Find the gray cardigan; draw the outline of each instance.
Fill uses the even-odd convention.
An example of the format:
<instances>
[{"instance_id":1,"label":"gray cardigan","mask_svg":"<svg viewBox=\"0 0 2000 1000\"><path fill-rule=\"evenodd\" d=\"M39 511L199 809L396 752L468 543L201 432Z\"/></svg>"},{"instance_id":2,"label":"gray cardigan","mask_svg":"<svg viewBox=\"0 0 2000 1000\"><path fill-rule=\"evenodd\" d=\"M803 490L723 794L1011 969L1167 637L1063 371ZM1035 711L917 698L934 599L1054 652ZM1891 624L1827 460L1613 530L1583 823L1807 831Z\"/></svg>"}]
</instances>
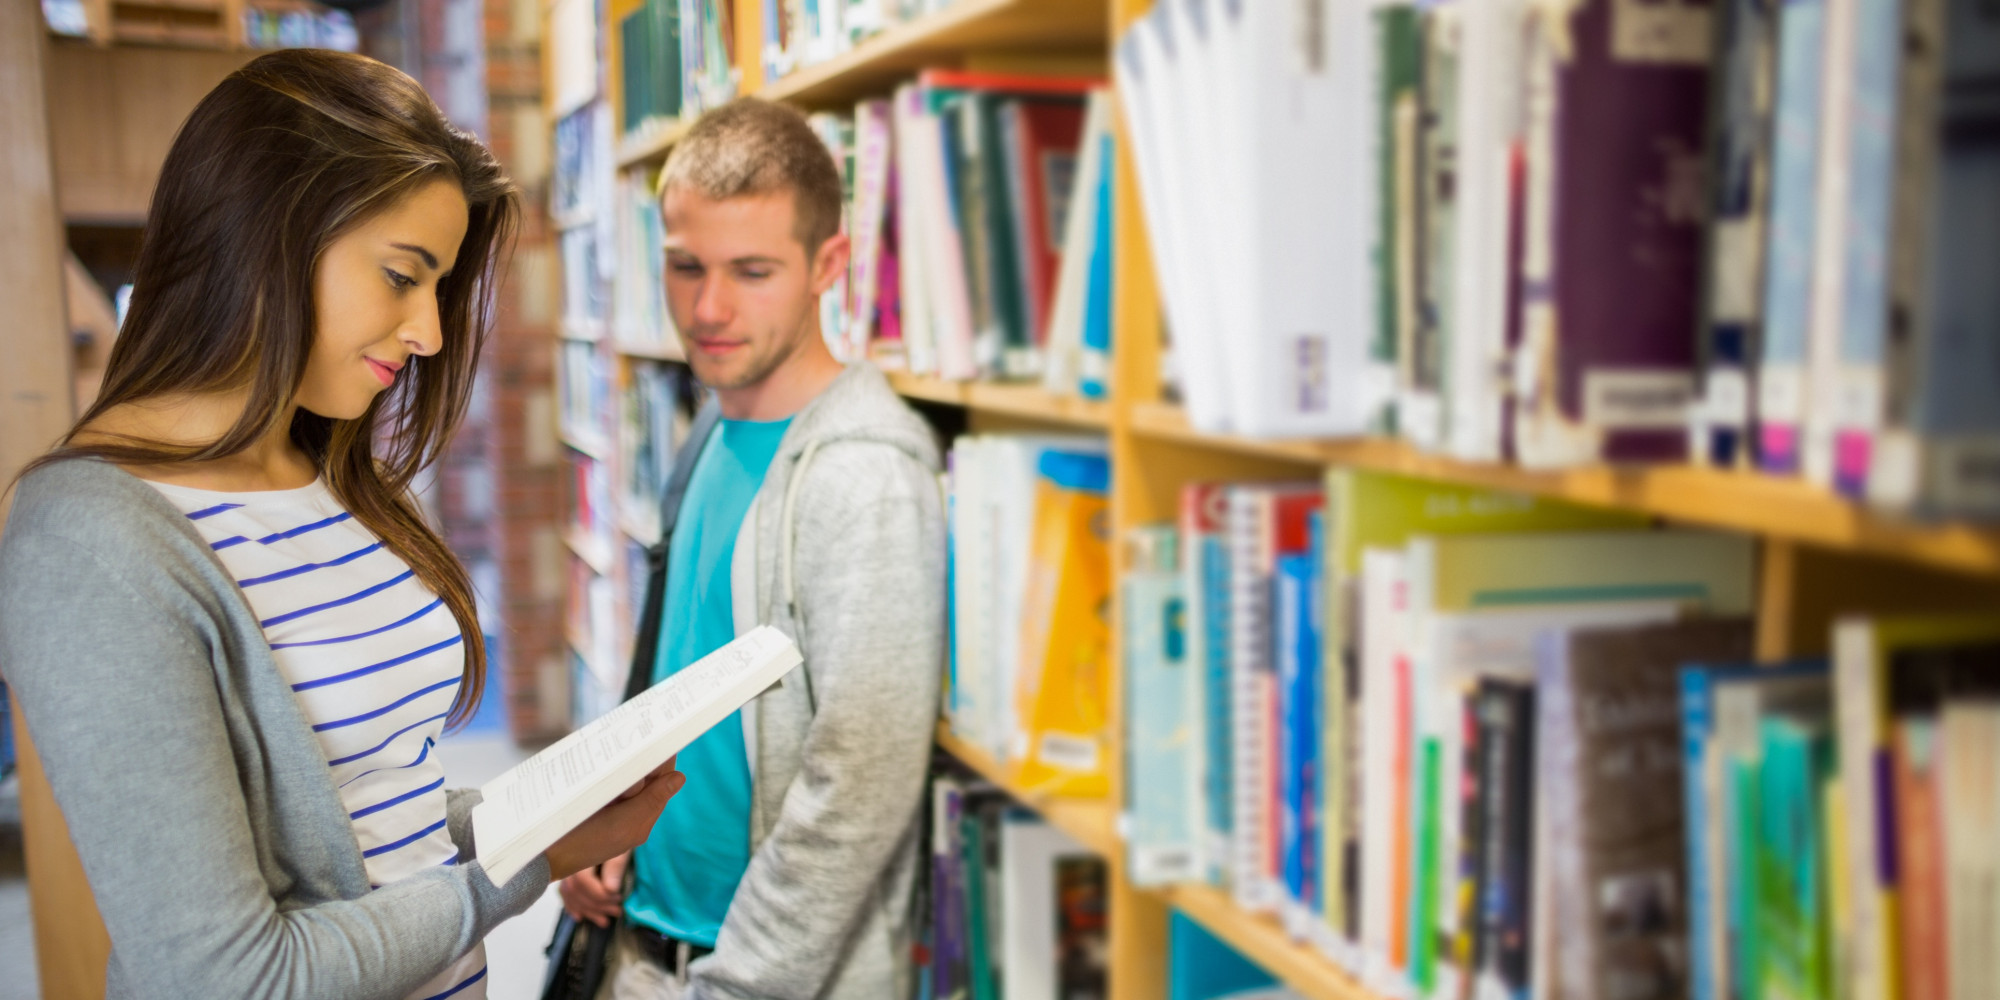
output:
<instances>
[{"instance_id":1,"label":"gray cardigan","mask_svg":"<svg viewBox=\"0 0 2000 1000\"><path fill-rule=\"evenodd\" d=\"M22 479L0 546L0 668L17 695L113 943L106 986L110 998L402 998L475 946L496 924L527 909L550 882L546 861L540 860L498 888L472 858L470 814L477 792L449 793L449 828L465 862L435 869L371 892L356 840L322 754L240 590L190 524L149 485L105 462L75 459L43 468Z\"/></svg>"}]
</instances>

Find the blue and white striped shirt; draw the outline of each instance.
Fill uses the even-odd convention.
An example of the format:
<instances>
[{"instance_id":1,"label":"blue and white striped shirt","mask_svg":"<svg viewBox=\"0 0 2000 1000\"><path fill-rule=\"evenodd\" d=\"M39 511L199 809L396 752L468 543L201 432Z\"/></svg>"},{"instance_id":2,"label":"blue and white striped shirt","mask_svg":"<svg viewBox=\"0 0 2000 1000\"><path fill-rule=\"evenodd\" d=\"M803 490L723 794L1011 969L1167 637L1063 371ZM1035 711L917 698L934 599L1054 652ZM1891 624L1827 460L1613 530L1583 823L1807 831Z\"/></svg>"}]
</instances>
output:
<instances>
[{"instance_id":1,"label":"blue and white striped shirt","mask_svg":"<svg viewBox=\"0 0 2000 1000\"><path fill-rule=\"evenodd\" d=\"M284 491L229 493L150 483L189 518L242 589L327 758L373 885L379 887L432 867L457 864L457 849L446 827L445 774L434 749L460 684L465 655L457 619L409 567L345 510L322 482ZM484 950L481 944L411 996L411 1000L483 1000L486 991Z\"/></svg>"}]
</instances>

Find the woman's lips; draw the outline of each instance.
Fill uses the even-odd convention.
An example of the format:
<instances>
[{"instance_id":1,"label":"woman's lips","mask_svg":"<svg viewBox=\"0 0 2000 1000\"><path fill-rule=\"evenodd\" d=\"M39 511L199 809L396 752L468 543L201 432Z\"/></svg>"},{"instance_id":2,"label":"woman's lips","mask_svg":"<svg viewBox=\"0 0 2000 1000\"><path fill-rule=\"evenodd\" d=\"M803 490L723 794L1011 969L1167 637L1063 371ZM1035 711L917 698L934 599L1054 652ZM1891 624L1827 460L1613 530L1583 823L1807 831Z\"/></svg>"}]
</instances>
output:
<instances>
[{"instance_id":1,"label":"woman's lips","mask_svg":"<svg viewBox=\"0 0 2000 1000\"><path fill-rule=\"evenodd\" d=\"M387 363L371 358L365 358L371 370L385 387L393 384L400 366L392 366Z\"/></svg>"}]
</instances>

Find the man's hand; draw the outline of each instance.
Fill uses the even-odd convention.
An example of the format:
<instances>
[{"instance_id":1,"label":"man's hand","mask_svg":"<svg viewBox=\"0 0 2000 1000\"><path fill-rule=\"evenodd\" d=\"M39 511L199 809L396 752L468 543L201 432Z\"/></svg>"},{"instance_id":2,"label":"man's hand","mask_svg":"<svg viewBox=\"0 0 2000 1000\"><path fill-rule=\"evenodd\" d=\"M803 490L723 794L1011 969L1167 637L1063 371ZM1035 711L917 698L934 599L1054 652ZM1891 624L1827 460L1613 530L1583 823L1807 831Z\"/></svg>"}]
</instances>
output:
<instances>
[{"instance_id":1,"label":"man's hand","mask_svg":"<svg viewBox=\"0 0 2000 1000\"><path fill-rule=\"evenodd\" d=\"M622 881L631 857L629 852L608 859L595 869L584 869L560 882L559 892L565 909L575 919L604 927L621 913L623 892Z\"/></svg>"}]
</instances>

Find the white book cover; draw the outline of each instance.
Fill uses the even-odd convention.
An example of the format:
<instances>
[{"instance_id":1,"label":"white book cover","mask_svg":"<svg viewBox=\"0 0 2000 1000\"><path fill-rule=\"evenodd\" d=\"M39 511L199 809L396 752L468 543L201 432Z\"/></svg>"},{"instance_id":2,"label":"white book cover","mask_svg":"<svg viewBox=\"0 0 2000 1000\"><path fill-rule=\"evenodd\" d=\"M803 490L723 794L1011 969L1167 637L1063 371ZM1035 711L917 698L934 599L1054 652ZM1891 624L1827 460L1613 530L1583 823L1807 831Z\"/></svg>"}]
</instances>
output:
<instances>
[{"instance_id":1,"label":"white book cover","mask_svg":"<svg viewBox=\"0 0 2000 1000\"><path fill-rule=\"evenodd\" d=\"M956 734L1000 758L998 742L990 722L996 709L991 703L984 631L990 618L992 578L988 557L991 533L986 524L984 439L970 435L959 438L953 445L950 464L951 500L950 504L953 588L953 650L952 725Z\"/></svg>"},{"instance_id":2,"label":"white book cover","mask_svg":"<svg viewBox=\"0 0 2000 1000\"><path fill-rule=\"evenodd\" d=\"M1445 412L1445 450L1454 457L1474 461L1501 460L1503 381L1508 313L1509 238L1513 223L1509 173L1512 149L1523 131L1521 88L1526 5L1520 0L1484 0L1459 4L1460 17L1455 186L1453 272L1451 276L1453 327L1448 343Z\"/></svg>"},{"instance_id":3,"label":"white book cover","mask_svg":"<svg viewBox=\"0 0 2000 1000\"><path fill-rule=\"evenodd\" d=\"M942 118L925 108L925 89L912 90L908 132L898 137L911 148L911 172L906 179L913 189L913 209L924 256L923 276L929 283L925 295L930 304L939 377L966 381L979 375L975 357L975 325L968 283L968 273L951 193Z\"/></svg>"},{"instance_id":4,"label":"white book cover","mask_svg":"<svg viewBox=\"0 0 2000 1000\"><path fill-rule=\"evenodd\" d=\"M1364 80L1341 62L1343 36L1318 4L1245 3L1234 11L1246 55L1236 74L1242 85L1222 114L1244 124L1244 214L1250 228L1246 248L1250 283L1241 299L1244 315L1230 317L1229 399L1234 432L1257 437L1339 436L1363 432L1380 401L1366 389L1371 334L1367 300L1352 293L1367 282L1365 230L1342 232L1342 220L1350 217L1357 192L1338 180L1339 166L1365 155L1367 147L1353 145L1364 130L1353 125L1369 100ZM1355 17L1357 41L1365 45L1365 17ZM1343 240L1352 240L1358 252L1342 255ZM1362 322L1343 322L1348 315L1361 316Z\"/></svg>"},{"instance_id":5,"label":"white book cover","mask_svg":"<svg viewBox=\"0 0 2000 1000\"><path fill-rule=\"evenodd\" d=\"M1230 550L1230 656L1232 739L1232 818L1230 874L1235 900L1248 911L1263 912L1274 910L1281 895L1263 861L1273 821L1267 792L1272 772L1270 728L1274 725L1275 683L1269 662L1271 578L1260 570L1267 562L1268 488L1245 485L1227 490L1228 518L1226 528Z\"/></svg>"},{"instance_id":6,"label":"white book cover","mask_svg":"<svg viewBox=\"0 0 2000 1000\"><path fill-rule=\"evenodd\" d=\"M892 143L896 164L897 232L901 331L909 370L916 375L936 375L938 363L925 263L928 259L918 212L917 188L912 179L916 172L916 159L911 139L922 115L922 91L915 84L908 84L898 88L893 98L892 119L895 134Z\"/></svg>"},{"instance_id":7,"label":"white book cover","mask_svg":"<svg viewBox=\"0 0 2000 1000\"><path fill-rule=\"evenodd\" d=\"M1856 124L1855 79L1856 30L1861 0L1826 0L1822 73L1822 109L1818 145L1815 239L1812 249L1811 306L1808 321L1804 423L1801 447L1801 468L1808 481L1830 487L1834 478L1834 434L1841 417L1840 396L1842 340L1850 226L1852 167L1850 148Z\"/></svg>"},{"instance_id":8,"label":"white book cover","mask_svg":"<svg viewBox=\"0 0 2000 1000\"><path fill-rule=\"evenodd\" d=\"M998 966L1006 971L1001 978L1002 1000L1056 1000L1056 979L1059 926L1058 865L1067 858L1092 859L1090 852L1053 827L1028 815L1008 814L1000 824L1000 871L1001 955Z\"/></svg>"},{"instance_id":9,"label":"white book cover","mask_svg":"<svg viewBox=\"0 0 2000 1000\"><path fill-rule=\"evenodd\" d=\"M792 640L771 626L760 626L652 687L487 783L472 816L478 858L495 884L503 884L563 836L747 702L772 687L803 661Z\"/></svg>"},{"instance_id":10,"label":"white book cover","mask_svg":"<svg viewBox=\"0 0 2000 1000\"><path fill-rule=\"evenodd\" d=\"M1173 349L1180 361L1183 400L1191 423L1202 430L1227 430L1221 344L1216 333L1208 290L1214 283L1201 280L1196 268L1201 255L1190 206L1193 197L1186 129L1176 98L1183 92L1171 10L1161 4L1136 21L1118 42L1114 62L1115 78L1138 177L1139 193Z\"/></svg>"}]
</instances>

